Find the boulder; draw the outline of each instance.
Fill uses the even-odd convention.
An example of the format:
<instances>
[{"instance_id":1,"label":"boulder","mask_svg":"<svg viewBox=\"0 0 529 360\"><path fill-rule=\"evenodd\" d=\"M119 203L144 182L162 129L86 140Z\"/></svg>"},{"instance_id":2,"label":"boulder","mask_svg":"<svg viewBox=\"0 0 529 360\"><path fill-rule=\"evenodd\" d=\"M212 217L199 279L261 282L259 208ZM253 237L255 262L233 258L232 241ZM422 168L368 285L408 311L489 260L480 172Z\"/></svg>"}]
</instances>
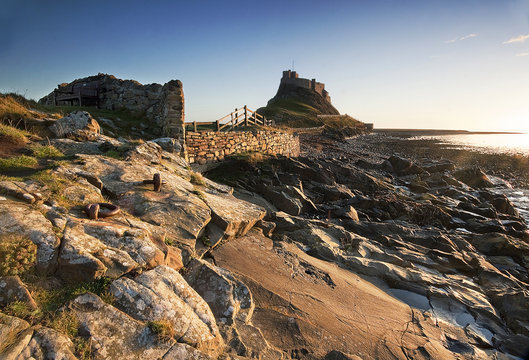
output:
<instances>
[{"instance_id":1,"label":"boulder","mask_svg":"<svg viewBox=\"0 0 529 360\"><path fill-rule=\"evenodd\" d=\"M519 212L518 211L514 206L512 202L508 199L506 195L497 195L492 201L491 203L497 211L503 214L505 214L518 217L519 216Z\"/></svg>"},{"instance_id":2,"label":"boulder","mask_svg":"<svg viewBox=\"0 0 529 360\"><path fill-rule=\"evenodd\" d=\"M192 347L186 344L182 343L175 343L171 348L163 357L162 360L211 360L211 358Z\"/></svg>"},{"instance_id":3,"label":"boulder","mask_svg":"<svg viewBox=\"0 0 529 360\"><path fill-rule=\"evenodd\" d=\"M170 322L175 332L175 338L180 339L186 343L192 345L202 352L211 356L217 355L222 348L223 342L216 324L215 318L208 305L188 284L178 272L166 266L159 266L132 279L124 277L114 281L111 286L110 291L116 300L115 305L134 318L140 321L153 321L166 320Z\"/></svg>"},{"instance_id":4,"label":"boulder","mask_svg":"<svg viewBox=\"0 0 529 360\"><path fill-rule=\"evenodd\" d=\"M153 267L163 263L165 257L162 251L153 244L147 231L143 229L137 229L115 224L102 223L97 221L92 221L81 223L72 220L69 221L65 230L61 249L58 260L59 266L59 276L68 281L90 281L101 276L107 276L113 278L119 277L135 269Z\"/></svg>"},{"instance_id":5,"label":"boulder","mask_svg":"<svg viewBox=\"0 0 529 360\"><path fill-rule=\"evenodd\" d=\"M28 323L21 319L0 313L0 358L5 360L24 359L47 359L70 360L76 360L75 351L75 347L71 340L62 334L53 329L40 326L30 327Z\"/></svg>"},{"instance_id":6,"label":"boulder","mask_svg":"<svg viewBox=\"0 0 529 360\"><path fill-rule=\"evenodd\" d=\"M100 134L100 127L97 121L87 112L78 110L73 112L66 116L58 120L52 125L49 128L55 137L64 137L75 134L80 130L95 134Z\"/></svg>"},{"instance_id":7,"label":"boulder","mask_svg":"<svg viewBox=\"0 0 529 360\"><path fill-rule=\"evenodd\" d=\"M476 167L470 167L472 168L467 168L455 171L453 174L456 179L462 182L471 187L480 188L493 187L494 185L488 177L480 168Z\"/></svg>"},{"instance_id":8,"label":"boulder","mask_svg":"<svg viewBox=\"0 0 529 360\"><path fill-rule=\"evenodd\" d=\"M132 148L126 155L126 160L136 162L140 162L150 164L158 164L161 162L162 154L162 148L156 142L148 141Z\"/></svg>"},{"instance_id":9,"label":"boulder","mask_svg":"<svg viewBox=\"0 0 529 360\"><path fill-rule=\"evenodd\" d=\"M268 186L261 184L256 188L263 196L267 200L280 210L292 215L299 215L302 213L315 212L317 209L313 202L306 196L300 188L291 185L277 186Z\"/></svg>"},{"instance_id":10,"label":"boulder","mask_svg":"<svg viewBox=\"0 0 529 360\"><path fill-rule=\"evenodd\" d=\"M204 200L211 210L212 216L211 222L219 227L224 233L223 239L227 240L236 237L245 235L254 225L266 215L265 209L261 207L245 201L237 199L233 195L210 191L204 192Z\"/></svg>"},{"instance_id":11,"label":"boulder","mask_svg":"<svg viewBox=\"0 0 529 360\"><path fill-rule=\"evenodd\" d=\"M217 321L223 324L232 324L236 318L245 323L248 322L252 315L255 306L250 291L246 285L235 278L232 274L225 270L217 267L203 260L194 259L188 265L185 279L209 305Z\"/></svg>"},{"instance_id":12,"label":"boulder","mask_svg":"<svg viewBox=\"0 0 529 360\"><path fill-rule=\"evenodd\" d=\"M424 172L424 169L416 165L411 161L395 155L392 155L388 160L392 167L394 172L399 175L403 175L420 174Z\"/></svg>"},{"instance_id":13,"label":"boulder","mask_svg":"<svg viewBox=\"0 0 529 360\"><path fill-rule=\"evenodd\" d=\"M155 359L162 358L171 348L175 340L160 341L148 326L140 321L136 320L103 301L97 296L91 293L86 293L75 298L68 306L80 323L79 335L91 343L91 356L95 359L119 360L124 359Z\"/></svg>"},{"instance_id":14,"label":"boulder","mask_svg":"<svg viewBox=\"0 0 529 360\"><path fill-rule=\"evenodd\" d=\"M0 343L0 358L7 358L6 353L6 349L10 346L20 348L26 345L17 345L13 346L14 342L20 343L20 340L25 336L17 336L22 334L23 331L27 330L30 326L26 321L16 317L6 315L0 312L0 339L3 339ZM12 349L8 349L14 353L18 352ZM31 336L29 334L29 339Z\"/></svg>"},{"instance_id":15,"label":"boulder","mask_svg":"<svg viewBox=\"0 0 529 360\"><path fill-rule=\"evenodd\" d=\"M77 360L75 353L75 346L69 338L57 331L50 328L37 326L37 327L31 329L31 332L26 334L26 337L21 339L21 342L14 346L15 351L10 353L9 350L1 359L47 359L70 360ZM31 337L27 345L25 339L28 339L30 333L31 333ZM26 344L22 348L17 348L22 344Z\"/></svg>"},{"instance_id":16,"label":"boulder","mask_svg":"<svg viewBox=\"0 0 529 360\"><path fill-rule=\"evenodd\" d=\"M0 306L5 306L10 303L16 301L20 301L26 304L30 310L34 310L38 307L25 285L18 276L5 276L0 278Z\"/></svg>"},{"instance_id":17,"label":"boulder","mask_svg":"<svg viewBox=\"0 0 529 360\"><path fill-rule=\"evenodd\" d=\"M52 223L45 218L40 211L28 205L17 202L3 201L0 204L0 233L5 235L10 234L15 234L28 237L33 243L37 245L37 271L42 274L47 274L56 270L58 250L60 243L53 230Z\"/></svg>"},{"instance_id":18,"label":"boulder","mask_svg":"<svg viewBox=\"0 0 529 360\"><path fill-rule=\"evenodd\" d=\"M156 143L165 151L172 153L180 154L182 150L182 146L179 140L179 139L174 138L167 137L163 138L159 138L151 140L151 141Z\"/></svg>"}]
</instances>

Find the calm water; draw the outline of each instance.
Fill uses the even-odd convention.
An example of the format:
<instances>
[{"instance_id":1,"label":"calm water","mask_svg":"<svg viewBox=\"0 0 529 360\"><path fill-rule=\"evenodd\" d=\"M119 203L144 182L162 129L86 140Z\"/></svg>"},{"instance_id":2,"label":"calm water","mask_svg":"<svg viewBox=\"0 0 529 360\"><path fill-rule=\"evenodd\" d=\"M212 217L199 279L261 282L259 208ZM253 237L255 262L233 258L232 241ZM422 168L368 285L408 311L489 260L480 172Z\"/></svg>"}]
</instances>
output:
<instances>
[{"instance_id":1,"label":"calm water","mask_svg":"<svg viewBox=\"0 0 529 360\"><path fill-rule=\"evenodd\" d=\"M501 153L529 155L529 134L525 133L523 134L469 134L447 135L425 136L416 137L412 139L435 139L440 141L440 142L465 148L477 148L488 153Z\"/></svg>"}]
</instances>

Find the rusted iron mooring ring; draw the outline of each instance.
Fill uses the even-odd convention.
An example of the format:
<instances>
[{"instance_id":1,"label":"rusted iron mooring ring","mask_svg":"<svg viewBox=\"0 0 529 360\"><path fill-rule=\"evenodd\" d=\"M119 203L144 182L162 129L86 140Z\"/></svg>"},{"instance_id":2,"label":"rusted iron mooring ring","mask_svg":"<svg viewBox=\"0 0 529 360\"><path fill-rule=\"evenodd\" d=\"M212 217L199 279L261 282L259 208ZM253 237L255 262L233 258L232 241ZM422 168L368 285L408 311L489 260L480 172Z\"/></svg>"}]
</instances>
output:
<instances>
[{"instance_id":1,"label":"rusted iron mooring ring","mask_svg":"<svg viewBox=\"0 0 529 360\"><path fill-rule=\"evenodd\" d=\"M143 183L146 184L153 184L154 186L154 191L160 191L162 183L161 177L160 173L157 173L153 175L153 179L151 180L143 180Z\"/></svg>"},{"instance_id":2,"label":"rusted iron mooring ring","mask_svg":"<svg viewBox=\"0 0 529 360\"><path fill-rule=\"evenodd\" d=\"M95 220L99 218L104 218L113 216L119 214L120 210L119 206L108 203L93 203L86 205L85 209L90 219Z\"/></svg>"}]
</instances>

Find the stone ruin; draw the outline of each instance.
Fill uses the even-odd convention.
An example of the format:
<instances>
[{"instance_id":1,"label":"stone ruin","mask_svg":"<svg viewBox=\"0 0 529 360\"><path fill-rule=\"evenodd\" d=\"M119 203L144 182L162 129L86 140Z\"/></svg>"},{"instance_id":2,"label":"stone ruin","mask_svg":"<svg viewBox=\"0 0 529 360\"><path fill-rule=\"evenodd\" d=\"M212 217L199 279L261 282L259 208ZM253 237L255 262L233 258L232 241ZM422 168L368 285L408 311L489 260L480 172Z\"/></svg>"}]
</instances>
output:
<instances>
[{"instance_id":1,"label":"stone ruin","mask_svg":"<svg viewBox=\"0 0 529 360\"><path fill-rule=\"evenodd\" d=\"M155 83L144 85L136 81L119 79L112 75L99 73L98 75L75 80L70 83L59 84L56 89L46 96L40 99L39 103L47 105L74 105L83 106L90 105L109 110L118 110L124 108L137 113L144 113L152 123L148 124L152 134L184 139L184 98L182 82L178 80L172 80L163 85Z\"/></svg>"}]
</instances>

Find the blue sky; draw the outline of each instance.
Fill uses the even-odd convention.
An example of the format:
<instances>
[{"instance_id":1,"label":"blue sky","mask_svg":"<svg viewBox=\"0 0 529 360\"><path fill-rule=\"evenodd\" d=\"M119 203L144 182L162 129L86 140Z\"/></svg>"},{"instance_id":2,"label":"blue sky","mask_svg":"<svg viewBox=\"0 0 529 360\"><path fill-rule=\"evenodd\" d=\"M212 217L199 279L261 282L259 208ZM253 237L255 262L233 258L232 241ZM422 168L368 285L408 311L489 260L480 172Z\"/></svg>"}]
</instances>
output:
<instances>
[{"instance_id":1,"label":"blue sky","mask_svg":"<svg viewBox=\"0 0 529 360\"><path fill-rule=\"evenodd\" d=\"M14 91L36 100L50 92L57 84L101 72L146 83L164 83L171 79L181 79L184 85L187 121L212 121L245 104L254 109L264 105L276 92L282 71L293 65L301 76L324 82L338 110L379 127L529 130L529 35L529 4L529 0L457 0L287 1L73 1L44 1L0 0L0 91Z\"/></svg>"}]
</instances>

